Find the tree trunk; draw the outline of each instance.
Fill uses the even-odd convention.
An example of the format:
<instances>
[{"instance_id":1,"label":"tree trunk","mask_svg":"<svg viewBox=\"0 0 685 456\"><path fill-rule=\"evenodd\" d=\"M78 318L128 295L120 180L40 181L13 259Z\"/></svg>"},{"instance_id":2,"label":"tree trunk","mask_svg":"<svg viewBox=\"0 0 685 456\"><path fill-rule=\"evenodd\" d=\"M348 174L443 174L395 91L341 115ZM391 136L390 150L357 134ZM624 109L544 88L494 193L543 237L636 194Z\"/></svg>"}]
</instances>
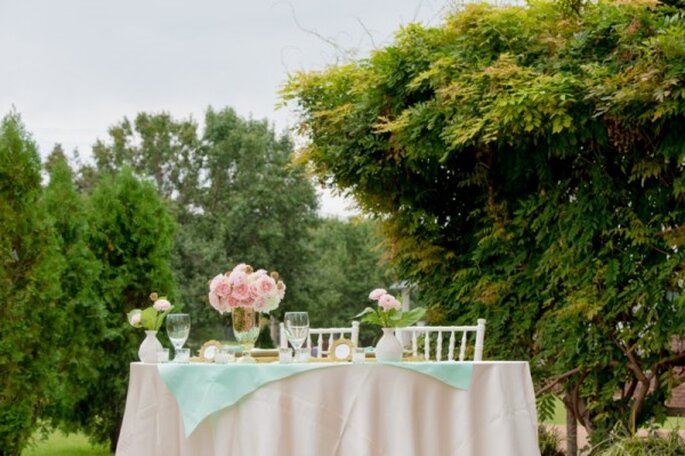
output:
<instances>
[{"instance_id":1,"label":"tree trunk","mask_svg":"<svg viewBox=\"0 0 685 456\"><path fill-rule=\"evenodd\" d=\"M577 434L577 421L573 412L570 407L566 404L566 447L567 445L566 454L568 456L577 456L578 449Z\"/></svg>"}]
</instances>

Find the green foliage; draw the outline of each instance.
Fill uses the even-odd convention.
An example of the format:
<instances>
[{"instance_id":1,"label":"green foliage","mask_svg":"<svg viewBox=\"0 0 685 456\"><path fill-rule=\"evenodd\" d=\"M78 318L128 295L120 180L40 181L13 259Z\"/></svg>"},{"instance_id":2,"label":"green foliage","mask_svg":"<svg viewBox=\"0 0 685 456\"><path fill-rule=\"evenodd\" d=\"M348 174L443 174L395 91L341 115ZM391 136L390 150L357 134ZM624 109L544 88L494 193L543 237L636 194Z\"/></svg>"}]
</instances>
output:
<instances>
[{"instance_id":1,"label":"green foliage","mask_svg":"<svg viewBox=\"0 0 685 456\"><path fill-rule=\"evenodd\" d=\"M554 418L557 406L560 402L554 394L543 394L536 399L536 406L538 418L538 422L549 422L553 418Z\"/></svg>"},{"instance_id":2,"label":"green foliage","mask_svg":"<svg viewBox=\"0 0 685 456\"><path fill-rule=\"evenodd\" d=\"M301 152L300 161L309 163L322 180L354 195L363 208L381 221L394 264L403 278L419 284L427 304L439 308L449 321L469 324L479 317L487 319L486 357L531 360L537 382L558 377L578 420L600 439L617 421L631 431L651 419L664 419L664 400L677 381L671 368L685 357L673 349L671 339L685 332L683 301L685 222L682 124L685 119L685 16L673 7L640 3L587 3L573 15L551 3L540 2L525 8L470 5L434 29L412 24L398 32L394 43L362 60L323 71L292 75L283 96L299 106L310 142Z\"/></svg>"},{"instance_id":3,"label":"green foliage","mask_svg":"<svg viewBox=\"0 0 685 456\"><path fill-rule=\"evenodd\" d=\"M311 246L312 256L305 278L308 292L308 299L301 308L308 311L311 327L349 327L352 319L367 306L369 293L372 289L383 287L394 282L386 273L387 266L381 263L381 257L383 252L380 248L381 238L377 232L377 226L375 222L359 218L354 218L348 221L333 219L323 219L313 230ZM372 343L372 339L378 336L379 329L362 326L359 338L367 344Z\"/></svg>"},{"instance_id":4,"label":"green foliage","mask_svg":"<svg viewBox=\"0 0 685 456\"><path fill-rule=\"evenodd\" d=\"M685 455L685 442L676 429L665 435L661 435L653 433L646 437L628 436L617 438L612 438L608 444L606 449L603 450L596 448L592 450L599 456L651 456L655 455L666 456L681 456Z\"/></svg>"},{"instance_id":5,"label":"green foliage","mask_svg":"<svg viewBox=\"0 0 685 456\"><path fill-rule=\"evenodd\" d=\"M564 456L564 453L558 449L561 447L561 440L559 435L555 428L542 425L538 426L538 443L541 456Z\"/></svg>"},{"instance_id":6,"label":"green foliage","mask_svg":"<svg viewBox=\"0 0 685 456\"><path fill-rule=\"evenodd\" d=\"M53 226L40 199L40 164L35 144L25 130L17 114L9 114L0 123L0 303L0 407L0 455L18 455L27 444L36 428L38 418L55 401L54 388L57 383L54 373L55 363L59 361L58 352L54 348L64 335L65 316L62 312L58 301L61 294L60 277L65 267Z\"/></svg>"},{"instance_id":7,"label":"green foliage","mask_svg":"<svg viewBox=\"0 0 685 456\"><path fill-rule=\"evenodd\" d=\"M83 387L89 393L78 405L77 423L99 441L109 441L112 450L116 444L124 409L130 361L137 359L137 350L141 341L141 334L130 326L126 319L126 312L146 302L151 290L164 290L172 303L175 297L175 287L170 264L174 224L167 208L152 185L137 179L130 170L125 169L113 177L104 175L90 197L90 231L89 246L101 264L101 271L95 287L98 298L107 311L106 328L100 339L90 341L100 349L95 365L99 375L95 382Z\"/></svg>"},{"instance_id":8,"label":"green foliage","mask_svg":"<svg viewBox=\"0 0 685 456\"><path fill-rule=\"evenodd\" d=\"M98 376L96 359L102 353L92 343L100 338L104 331L106 314L102 302L93 290L101 270L100 265L88 246L89 227L87 217L87 209L85 197L78 193L73 180L73 174L60 148L56 147L48 158L46 166L49 173L49 183L44 191L43 198L45 209L52 218L60 250L64 258L64 267L59 278L62 294L59 300L59 307L64 319L63 328L64 337L60 337L58 345L51 348L58 357L52 366L52 374L55 378L54 392L59 401L45 414L55 422L68 422L78 415L77 404L86 398L87 391L83 386L94 383Z\"/></svg>"},{"instance_id":9,"label":"green foliage","mask_svg":"<svg viewBox=\"0 0 685 456\"><path fill-rule=\"evenodd\" d=\"M107 456L111 455L107 448L99 445L95 446L89 444L87 437L82 434L73 434L65 435L60 432L53 432L45 439L37 442L35 446L27 449L26 451L22 452L22 456Z\"/></svg>"},{"instance_id":10,"label":"green foliage","mask_svg":"<svg viewBox=\"0 0 685 456\"><path fill-rule=\"evenodd\" d=\"M302 167L290 165L291 143L286 136L278 137L266 121L244 120L231 109L216 111L210 108L206 113L202 138L198 136L196 124L190 120L175 121L167 114L139 114L133 123L127 119L110 129L110 141L97 143L94 149L98 172L106 172L130 165L138 174L151 178L170 206L179 225L174 241L173 268L179 287L179 302L191 315L193 327L189 344L197 346L209 339L222 338L226 324L208 304L207 280L236 264L244 262L279 272L288 287L283 308L303 308L309 300L306 269L311 260L310 231L316 220L316 200L314 190Z\"/></svg>"},{"instance_id":11,"label":"green foliage","mask_svg":"<svg viewBox=\"0 0 685 456\"><path fill-rule=\"evenodd\" d=\"M418 307L405 312L394 309L390 309L386 311L379 308L368 307L354 318L362 317L362 322L368 323L386 328L402 328L412 325L423 318L426 312L426 309Z\"/></svg>"}]
</instances>

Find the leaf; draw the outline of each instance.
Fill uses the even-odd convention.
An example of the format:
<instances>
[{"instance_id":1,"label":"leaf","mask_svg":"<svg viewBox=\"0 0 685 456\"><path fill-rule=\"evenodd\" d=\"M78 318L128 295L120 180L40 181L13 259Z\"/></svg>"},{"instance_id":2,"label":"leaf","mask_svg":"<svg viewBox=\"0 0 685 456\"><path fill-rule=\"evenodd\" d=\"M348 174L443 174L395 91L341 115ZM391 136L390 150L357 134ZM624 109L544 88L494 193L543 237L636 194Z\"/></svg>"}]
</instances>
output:
<instances>
[{"instance_id":1,"label":"leaf","mask_svg":"<svg viewBox=\"0 0 685 456\"><path fill-rule=\"evenodd\" d=\"M426 308L419 307L410 310L406 312L402 312L395 321L395 327L404 327L409 326L415 323L421 319L426 314Z\"/></svg>"},{"instance_id":2,"label":"leaf","mask_svg":"<svg viewBox=\"0 0 685 456\"><path fill-rule=\"evenodd\" d=\"M156 330L156 323L157 311L152 307L148 307L142 311L141 316L141 326L147 330Z\"/></svg>"},{"instance_id":3,"label":"leaf","mask_svg":"<svg viewBox=\"0 0 685 456\"><path fill-rule=\"evenodd\" d=\"M174 306L172 305L166 310L161 313L157 316L157 319L154 330L159 330L161 327L166 317L174 308Z\"/></svg>"},{"instance_id":4,"label":"leaf","mask_svg":"<svg viewBox=\"0 0 685 456\"><path fill-rule=\"evenodd\" d=\"M383 321L378 313L378 311L368 306L364 311L354 317L355 318L362 317L362 322L376 325L383 327L384 325Z\"/></svg>"}]
</instances>

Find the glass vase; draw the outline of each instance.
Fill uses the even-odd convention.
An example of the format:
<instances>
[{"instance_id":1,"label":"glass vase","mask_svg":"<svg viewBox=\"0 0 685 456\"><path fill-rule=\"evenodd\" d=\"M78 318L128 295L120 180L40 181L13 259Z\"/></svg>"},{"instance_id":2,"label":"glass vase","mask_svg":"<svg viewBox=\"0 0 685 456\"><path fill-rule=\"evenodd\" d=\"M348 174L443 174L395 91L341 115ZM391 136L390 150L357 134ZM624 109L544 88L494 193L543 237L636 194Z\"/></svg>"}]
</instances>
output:
<instances>
[{"instance_id":1,"label":"glass vase","mask_svg":"<svg viewBox=\"0 0 685 456\"><path fill-rule=\"evenodd\" d=\"M243 355L237 362L249 363L253 363L257 361L251 356L251 351L259 334L259 327L257 313L253 307L237 307L232 310L232 325L234 334L236 339L243 349Z\"/></svg>"}]
</instances>

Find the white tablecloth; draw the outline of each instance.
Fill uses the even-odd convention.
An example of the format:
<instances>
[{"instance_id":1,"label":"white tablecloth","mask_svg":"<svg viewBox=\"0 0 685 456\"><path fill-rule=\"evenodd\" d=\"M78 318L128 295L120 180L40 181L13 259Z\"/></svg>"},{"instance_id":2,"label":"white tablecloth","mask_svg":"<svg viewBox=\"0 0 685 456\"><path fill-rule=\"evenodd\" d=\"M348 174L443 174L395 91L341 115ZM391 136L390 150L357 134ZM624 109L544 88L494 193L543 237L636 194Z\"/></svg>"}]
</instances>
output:
<instances>
[{"instance_id":1,"label":"white tablecloth","mask_svg":"<svg viewBox=\"0 0 685 456\"><path fill-rule=\"evenodd\" d=\"M438 456L443 455L503 456L509 455L538 456L536 412L533 389L528 364L524 362L476 362L474 366L472 382L469 391L457 389L419 373L374 363L311 371L265 385L249 395L234 406L223 409L204 420L188 438L184 437L183 426L176 401L160 378L156 365L132 363L126 408L116 454L120 456L229 455L319 456L334 455Z\"/></svg>"}]
</instances>

